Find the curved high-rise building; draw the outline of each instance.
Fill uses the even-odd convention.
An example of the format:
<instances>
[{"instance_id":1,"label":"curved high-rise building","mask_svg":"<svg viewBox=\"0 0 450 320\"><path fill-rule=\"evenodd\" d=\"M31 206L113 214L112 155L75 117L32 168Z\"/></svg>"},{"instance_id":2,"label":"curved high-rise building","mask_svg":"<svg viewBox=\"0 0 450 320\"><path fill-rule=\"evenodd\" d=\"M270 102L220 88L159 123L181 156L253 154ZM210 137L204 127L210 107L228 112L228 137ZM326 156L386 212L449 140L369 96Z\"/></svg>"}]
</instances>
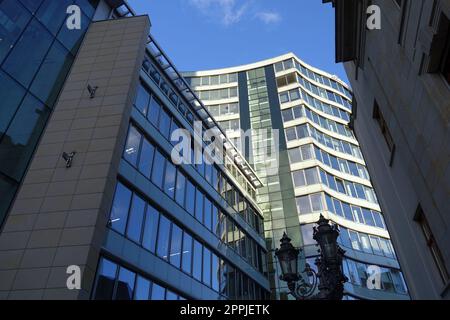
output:
<instances>
[{"instance_id":1,"label":"curved high-rise building","mask_svg":"<svg viewBox=\"0 0 450 320\"><path fill-rule=\"evenodd\" d=\"M189 72L183 74L233 143L240 148L264 184L257 192L257 201L264 213L265 233L268 249L270 249L268 271L270 278L273 299L289 299L286 284L279 280L280 270L272 252L286 230L296 246L302 247L307 262L313 267L318 251L312 236L313 226L321 214L340 226L341 233L339 242L345 250L344 271L349 280L345 287L345 299L409 299L408 291L395 254L359 144L350 126L350 116L352 112L352 94L349 87L338 78L308 65L291 53L279 57L247 65L217 70ZM267 151L267 142L276 143L279 152ZM278 170L273 170L276 162Z\"/></svg>"}]
</instances>

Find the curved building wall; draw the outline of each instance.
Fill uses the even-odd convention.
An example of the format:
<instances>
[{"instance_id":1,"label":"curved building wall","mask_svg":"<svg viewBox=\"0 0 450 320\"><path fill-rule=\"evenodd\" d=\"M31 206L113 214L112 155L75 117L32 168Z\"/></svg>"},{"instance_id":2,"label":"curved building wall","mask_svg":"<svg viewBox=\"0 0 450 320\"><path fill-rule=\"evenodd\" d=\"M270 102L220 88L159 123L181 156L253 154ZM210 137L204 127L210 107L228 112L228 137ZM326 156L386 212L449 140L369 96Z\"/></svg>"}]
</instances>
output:
<instances>
[{"instance_id":1,"label":"curved building wall","mask_svg":"<svg viewBox=\"0 0 450 320\"><path fill-rule=\"evenodd\" d=\"M244 66L207 71L189 72L184 74L199 97L236 146L240 147L265 186L257 190L257 201L264 214L265 234L268 249L275 250L283 232L287 230L295 245L304 247L305 260L313 266L317 251L312 235L312 227L321 214L339 225L341 230L340 244L346 251L344 271L349 280L345 287L347 299L408 299L407 288L402 275L360 147L349 124L352 111L352 94L349 87L341 80L306 64L291 53L286 55ZM279 279L280 271L272 251L268 258L272 295L273 299L289 299L288 290ZM375 290L366 288L371 266L378 266L381 273L381 287ZM279 157L268 156L261 146L265 141L279 139ZM270 168L274 161L278 161L279 169L275 174ZM269 136L257 133L255 129L267 129ZM251 134L243 135L247 129L252 129ZM278 129L279 137L273 129Z\"/></svg>"}]
</instances>

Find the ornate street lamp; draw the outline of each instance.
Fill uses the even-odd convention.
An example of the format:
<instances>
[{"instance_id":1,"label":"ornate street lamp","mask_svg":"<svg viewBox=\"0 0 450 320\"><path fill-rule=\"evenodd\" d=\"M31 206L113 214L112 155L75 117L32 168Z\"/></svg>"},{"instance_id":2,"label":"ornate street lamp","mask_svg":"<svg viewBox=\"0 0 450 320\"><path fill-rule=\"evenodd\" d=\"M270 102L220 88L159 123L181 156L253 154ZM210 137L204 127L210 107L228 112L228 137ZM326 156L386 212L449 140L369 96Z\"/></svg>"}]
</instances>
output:
<instances>
[{"instance_id":1,"label":"ornate street lamp","mask_svg":"<svg viewBox=\"0 0 450 320\"><path fill-rule=\"evenodd\" d=\"M290 292L296 299L301 300L307 299L316 300L342 300L344 287L343 286L347 279L343 274L342 269L342 259L345 251L341 249L337 243L337 239L339 235L339 231L337 225L330 225L328 220L321 215L316 227L314 229L313 238L317 241L320 248L320 257L316 259L315 263L318 268L318 274L307 264L303 272L307 277L307 281L303 276L298 274L298 257L300 250L295 248L291 243L291 239L285 233L280 241L281 243L280 249L276 249L275 254L279 261L282 273L280 280L287 282ZM313 294L318 286L319 294L313 295Z\"/></svg>"}]
</instances>

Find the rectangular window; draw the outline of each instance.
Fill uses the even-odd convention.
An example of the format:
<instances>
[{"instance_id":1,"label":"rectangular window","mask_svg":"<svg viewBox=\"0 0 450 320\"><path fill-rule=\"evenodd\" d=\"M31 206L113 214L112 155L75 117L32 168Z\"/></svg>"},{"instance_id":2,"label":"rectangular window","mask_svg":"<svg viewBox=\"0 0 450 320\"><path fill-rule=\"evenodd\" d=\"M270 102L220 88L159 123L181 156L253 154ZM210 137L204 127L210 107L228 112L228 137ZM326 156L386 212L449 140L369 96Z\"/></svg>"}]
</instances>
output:
<instances>
[{"instance_id":1,"label":"rectangular window","mask_svg":"<svg viewBox=\"0 0 450 320\"><path fill-rule=\"evenodd\" d=\"M139 132L134 126L130 126L127 139L125 148L124 157L128 162L134 166L136 166L139 153L140 146L142 138L142 136Z\"/></svg>"},{"instance_id":2,"label":"rectangular window","mask_svg":"<svg viewBox=\"0 0 450 320\"><path fill-rule=\"evenodd\" d=\"M109 261L103 258L101 258L98 269L97 280L95 292L94 296L94 300L111 300L113 295L114 286L117 273L118 266L116 264Z\"/></svg>"},{"instance_id":3,"label":"rectangular window","mask_svg":"<svg viewBox=\"0 0 450 320\"><path fill-rule=\"evenodd\" d=\"M117 286L115 299L120 300L132 300L133 298L134 287L136 274L125 268L121 267L120 267L118 280L118 284L121 284Z\"/></svg>"},{"instance_id":4,"label":"rectangular window","mask_svg":"<svg viewBox=\"0 0 450 320\"><path fill-rule=\"evenodd\" d=\"M146 204L143 199L138 196L134 193L131 208L129 214L128 224L127 229L127 237L131 240L136 241L134 242L140 243L141 237L141 233L144 216L145 208Z\"/></svg>"},{"instance_id":5,"label":"rectangular window","mask_svg":"<svg viewBox=\"0 0 450 320\"><path fill-rule=\"evenodd\" d=\"M165 260L168 260L169 244L170 235L171 227L171 223L165 216L161 215L160 218L158 232L157 250L156 252L158 256Z\"/></svg>"},{"instance_id":6,"label":"rectangular window","mask_svg":"<svg viewBox=\"0 0 450 320\"><path fill-rule=\"evenodd\" d=\"M198 189L196 190L195 203L195 217L199 222L203 223L204 204L204 196L202 192Z\"/></svg>"},{"instance_id":7,"label":"rectangular window","mask_svg":"<svg viewBox=\"0 0 450 320\"><path fill-rule=\"evenodd\" d=\"M180 206L184 207L185 194L186 188L186 179L182 172L179 170L177 170L176 187L176 192L175 197L176 201Z\"/></svg>"},{"instance_id":8,"label":"rectangular window","mask_svg":"<svg viewBox=\"0 0 450 320\"><path fill-rule=\"evenodd\" d=\"M192 215L196 214L195 213L195 192L196 190L194 185L188 180L187 179L186 186L186 196L185 209Z\"/></svg>"},{"instance_id":9,"label":"rectangular window","mask_svg":"<svg viewBox=\"0 0 450 320\"><path fill-rule=\"evenodd\" d=\"M194 278L200 281L202 280L202 270L203 260L202 255L203 247L198 241L194 240L193 251L193 270L192 275L193 273Z\"/></svg>"},{"instance_id":10,"label":"rectangular window","mask_svg":"<svg viewBox=\"0 0 450 320\"><path fill-rule=\"evenodd\" d=\"M209 286L211 286L211 251L206 248L204 248L203 251L203 266L202 279L203 283Z\"/></svg>"},{"instance_id":11,"label":"rectangular window","mask_svg":"<svg viewBox=\"0 0 450 320\"><path fill-rule=\"evenodd\" d=\"M110 216L110 220L111 228L121 234L124 234L126 226L128 215L132 194L132 192L121 183L117 182L116 190L112 207Z\"/></svg>"},{"instance_id":12,"label":"rectangular window","mask_svg":"<svg viewBox=\"0 0 450 320\"><path fill-rule=\"evenodd\" d=\"M164 187L164 191L169 197L174 198L175 192L176 169L175 166L168 162L166 164Z\"/></svg>"},{"instance_id":13,"label":"rectangular window","mask_svg":"<svg viewBox=\"0 0 450 320\"><path fill-rule=\"evenodd\" d=\"M154 253L156 248L156 243L159 220L160 213L156 209L149 205L147 207L145 222L144 227L144 231L142 244L144 248Z\"/></svg>"},{"instance_id":14,"label":"rectangular window","mask_svg":"<svg viewBox=\"0 0 450 320\"><path fill-rule=\"evenodd\" d=\"M445 263L445 261L436 241L434 235L426 217L420 204L416 212L415 220L419 225L422 231L426 241L427 245L429 248L444 284L448 283L450 277L449 272Z\"/></svg>"},{"instance_id":15,"label":"rectangular window","mask_svg":"<svg viewBox=\"0 0 450 320\"><path fill-rule=\"evenodd\" d=\"M188 274L191 274L192 270L192 245L193 245L191 236L185 232L183 234L183 241L182 262L182 270Z\"/></svg>"},{"instance_id":16,"label":"rectangular window","mask_svg":"<svg viewBox=\"0 0 450 320\"><path fill-rule=\"evenodd\" d=\"M145 177L150 178L150 176L153 160L155 148L148 140L144 139L143 140L142 147L138 168L139 170Z\"/></svg>"},{"instance_id":17,"label":"rectangular window","mask_svg":"<svg viewBox=\"0 0 450 320\"><path fill-rule=\"evenodd\" d=\"M180 268L181 260L182 238L182 231L177 225L173 224L172 227L171 239L170 250L170 263L174 266L178 268Z\"/></svg>"},{"instance_id":18,"label":"rectangular window","mask_svg":"<svg viewBox=\"0 0 450 320\"><path fill-rule=\"evenodd\" d=\"M392 165L395 151L395 144L384 117L376 100L374 103L373 116L373 118L377 121L385 140L388 147L391 153L391 158L390 165Z\"/></svg>"},{"instance_id":19,"label":"rectangular window","mask_svg":"<svg viewBox=\"0 0 450 320\"><path fill-rule=\"evenodd\" d=\"M155 152L154 162L151 179L153 183L157 186L162 189L163 185L164 169L166 161L165 157L157 150Z\"/></svg>"}]
</instances>

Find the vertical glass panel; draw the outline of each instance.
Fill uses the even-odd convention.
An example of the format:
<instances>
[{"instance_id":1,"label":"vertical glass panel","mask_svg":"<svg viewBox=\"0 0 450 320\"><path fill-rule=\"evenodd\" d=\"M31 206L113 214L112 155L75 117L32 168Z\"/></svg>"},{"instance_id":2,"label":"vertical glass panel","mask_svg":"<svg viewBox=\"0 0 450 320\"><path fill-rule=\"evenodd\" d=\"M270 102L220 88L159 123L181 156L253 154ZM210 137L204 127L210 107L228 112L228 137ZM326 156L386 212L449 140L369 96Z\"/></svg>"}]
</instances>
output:
<instances>
[{"instance_id":1,"label":"vertical glass panel","mask_svg":"<svg viewBox=\"0 0 450 320\"><path fill-rule=\"evenodd\" d=\"M191 274L192 270L192 237L184 231L183 236L183 241L182 262L182 270L188 274Z\"/></svg>"},{"instance_id":2,"label":"vertical glass panel","mask_svg":"<svg viewBox=\"0 0 450 320\"><path fill-rule=\"evenodd\" d=\"M161 215L160 217L158 233L157 248L157 252L156 252L158 256L168 261L169 243L170 235L171 223L165 216Z\"/></svg>"},{"instance_id":3,"label":"vertical glass panel","mask_svg":"<svg viewBox=\"0 0 450 320\"><path fill-rule=\"evenodd\" d=\"M171 237L170 258L170 263L176 267L180 269L181 261L182 238L182 231L177 225L173 224L172 229Z\"/></svg>"},{"instance_id":4,"label":"vertical glass panel","mask_svg":"<svg viewBox=\"0 0 450 320\"><path fill-rule=\"evenodd\" d=\"M202 263L203 265L202 253L203 247L198 241L194 240L193 253L193 270L192 275L193 273L194 278L200 281L202 280Z\"/></svg>"},{"instance_id":5,"label":"vertical glass panel","mask_svg":"<svg viewBox=\"0 0 450 320\"><path fill-rule=\"evenodd\" d=\"M76 0L75 4L79 5L83 12L91 18L92 18L98 5L99 1L100 0Z\"/></svg>"},{"instance_id":6,"label":"vertical glass panel","mask_svg":"<svg viewBox=\"0 0 450 320\"><path fill-rule=\"evenodd\" d=\"M293 179L295 188L296 187L301 187L305 185L306 185L306 183L304 175L304 171L297 171L293 173Z\"/></svg>"},{"instance_id":7,"label":"vertical glass panel","mask_svg":"<svg viewBox=\"0 0 450 320\"><path fill-rule=\"evenodd\" d=\"M175 193L175 189L176 171L175 166L173 165L169 162L167 162L166 165L165 178L164 187L164 191L169 197L174 198Z\"/></svg>"},{"instance_id":8,"label":"vertical glass panel","mask_svg":"<svg viewBox=\"0 0 450 320\"><path fill-rule=\"evenodd\" d=\"M167 290L166 293L166 300L171 301L179 300L178 299L178 295L169 290Z\"/></svg>"},{"instance_id":9,"label":"vertical glass panel","mask_svg":"<svg viewBox=\"0 0 450 320\"><path fill-rule=\"evenodd\" d=\"M194 215L195 213L194 208L195 210L195 188L193 184L188 180L187 179L186 188L186 202L185 207L189 214Z\"/></svg>"},{"instance_id":10,"label":"vertical glass panel","mask_svg":"<svg viewBox=\"0 0 450 320\"><path fill-rule=\"evenodd\" d=\"M154 164L153 165L152 176L151 178L153 183L157 186L162 189L163 185L164 169L166 161L166 160L162 154L157 150L155 150Z\"/></svg>"},{"instance_id":11,"label":"vertical glass panel","mask_svg":"<svg viewBox=\"0 0 450 320\"><path fill-rule=\"evenodd\" d=\"M115 298L118 300L132 300L133 298L134 287L136 274L122 267L120 267L118 280Z\"/></svg>"},{"instance_id":12,"label":"vertical glass panel","mask_svg":"<svg viewBox=\"0 0 450 320\"><path fill-rule=\"evenodd\" d=\"M220 277L219 260L218 256L214 254L212 254L212 272L211 270L212 278L212 286L213 290L217 291L218 293L219 289Z\"/></svg>"},{"instance_id":13,"label":"vertical glass panel","mask_svg":"<svg viewBox=\"0 0 450 320\"><path fill-rule=\"evenodd\" d=\"M219 235L219 213L218 208L214 205L213 204L212 219L212 231L217 235Z\"/></svg>"},{"instance_id":14,"label":"vertical glass panel","mask_svg":"<svg viewBox=\"0 0 450 320\"><path fill-rule=\"evenodd\" d=\"M36 15L41 22L56 36L59 30L63 24L67 15L66 14L67 7L72 4L72 0L61 0L57 1L49 0L45 0L39 9Z\"/></svg>"},{"instance_id":15,"label":"vertical glass panel","mask_svg":"<svg viewBox=\"0 0 450 320\"><path fill-rule=\"evenodd\" d=\"M379 255L383 255L383 253L380 247L379 243L378 238L371 236L370 235L370 240L371 246L375 254Z\"/></svg>"},{"instance_id":16,"label":"vertical glass panel","mask_svg":"<svg viewBox=\"0 0 450 320\"><path fill-rule=\"evenodd\" d=\"M352 221L354 220L351 208L349 207L351 206L346 203L342 203L343 211L344 211L344 215L346 219Z\"/></svg>"},{"instance_id":17,"label":"vertical glass panel","mask_svg":"<svg viewBox=\"0 0 450 320\"><path fill-rule=\"evenodd\" d=\"M33 19L26 29L8 57L3 64L3 69L11 75L23 85L27 88L29 86L31 81L42 62L44 57L48 50L53 40L52 36L45 29L36 19Z\"/></svg>"},{"instance_id":18,"label":"vertical glass panel","mask_svg":"<svg viewBox=\"0 0 450 320\"><path fill-rule=\"evenodd\" d=\"M121 183L119 182L117 185L114 199L110 217L111 228L119 233L124 234L131 200L132 192Z\"/></svg>"},{"instance_id":19,"label":"vertical glass panel","mask_svg":"<svg viewBox=\"0 0 450 320\"><path fill-rule=\"evenodd\" d=\"M127 237L132 240L136 242L140 243L141 237L142 226L144 217L145 208L146 204L143 199L138 196L134 193L131 208L129 215L127 230Z\"/></svg>"},{"instance_id":20,"label":"vertical glass panel","mask_svg":"<svg viewBox=\"0 0 450 320\"><path fill-rule=\"evenodd\" d=\"M60 42L75 56L81 44L84 35L90 23L90 19L83 13L81 13L81 17L80 29L70 29L63 25L59 32L57 37Z\"/></svg>"},{"instance_id":21,"label":"vertical glass panel","mask_svg":"<svg viewBox=\"0 0 450 320\"><path fill-rule=\"evenodd\" d=\"M170 130L171 118L167 112L163 109L161 109L159 123L158 127L161 133L165 138L169 139Z\"/></svg>"},{"instance_id":22,"label":"vertical glass panel","mask_svg":"<svg viewBox=\"0 0 450 320\"><path fill-rule=\"evenodd\" d=\"M10 121L11 121L25 94L25 90L12 79L0 70L0 101L2 102L0 110L0 138L8 128Z\"/></svg>"},{"instance_id":23,"label":"vertical glass panel","mask_svg":"<svg viewBox=\"0 0 450 320\"><path fill-rule=\"evenodd\" d=\"M139 165L138 166L139 170L145 177L150 178L151 171L152 167L155 148L147 139L144 139L142 144L142 148L139 161Z\"/></svg>"},{"instance_id":24,"label":"vertical glass panel","mask_svg":"<svg viewBox=\"0 0 450 320\"><path fill-rule=\"evenodd\" d=\"M297 205L297 207L299 214L307 214L312 212L311 204L310 203L309 196L305 196L296 199Z\"/></svg>"},{"instance_id":25,"label":"vertical glass panel","mask_svg":"<svg viewBox=\"0 0 450 320\"><path fill-rule=\"evenodd\" d=\"M152 252L155 252L156 244L156 240L158 228L159 220L159 213L156 209L149 205L148 204L146 215L144 228L143 239L142 243L143 247Z\"/></svg>"},{"instance_id":26,"label":"vertical glass panel","mask_svg":"<svg viewBox=\"0 0 450 320\"><path fill-rule=\"evenodd\" d=\"M96 286L94 300L111 300L113 293L115 280L117 272L117 265L101 257L101 259L98 270Z\"/></svg>"},{"instance_id":27,"label":"vertical glass panel","mask_svg":"<svg viewBox=\"0 0 450 320\"><path fill-rule=\"evenodd\" d=\"M33 94L34 94L49 106L53 106L65 81L67 75L73 62L73 56L61 45L55 41L43 62L34 80L30 89Z\"/></svg>"},{"instance_id":28,"label":"vertical glass panel","mask_svg":"<svg viewBox=\"0 0 450 320\"><path fill-rule=\"evenodd\" d=\"M202 223L203 223L203 212L204 208L203 206L204 200L204 196L202 192L198 189L196 191L196 195L195 200L196 198L195 205L195 215L196 219Z\"/></svg>"},{"instance_id":29,"label":"vertical glass panel","mask_svg":"<svg viewBox=\"0 0 450 320\"><path fill-rule=\"evenodd\" d=\"M303 237L303 241L304 245L315 245L317 244L315 240L313 238L313 228L314 226L310 224L306 225L302 225L301 228L301 232Z\"/></svg>"},{"instance_id":30,"label":"vertical glass panel","mask_svg":"<svg viewBox=\"0 0 450 320\"><path fill-rule=\"evenodd\" d=\"M150 101L150 95L146 88L142 85L144 84L139 84L135 104L136 108L141 111L144 115L147 115L149 103Z\"/></svg>"},{"instance_id":31,"label":"vertical glass panel","mask_svg":"<svg viewBox=\"0 0 450 320\"><path fill-rule=\"evenodd\" d=\"M380 228L385 228L384 224L383 219L380 213L375 211L372 211L374 219L375 225Z\"/></svg>"},{"instance_id":32,"label":"vertical glass panel","mask_svg":"<svg viewBox=\"0 0 450 320\"><path fill-rule=\"evenodd\" d=\"M139 276L138 275L136 282L136 287L134 300L149 300L150 286L151 285L150 281Z\"/></svg>"},{"instance_id":33,"label":"vertical glass panel","mask_svg":"<svg viewBox=\"0 0 450 320\"><path fill-rule=\"evenodd\" d=\"M148 118L154 126L157 126L158 124L159 115L162 109L161 104L154 96L152 96L149 108L148 117Z\"/></svg>"},{"instance_id":34,"label":"vertical glass panel","mask_svg":"<svg viewBox=\"0 0 450 320\"><path fill-rule=\"evenodd\" d=\"M316 194L314 194L310 196L311 198L312 208L313 212L315 212L323 210L322 199L322 194L320 193Z\"/></svg>"},{"instance_id":35,"label":"vertical glass panel","mask_svg":"<svg viewBox=\"0 0 450 320\"><path fill-rule=\"evenodd\" d=\"M0 170L7 174L18 181L20 181L26 169L50 114L49 109L31 95L27 95L23 101L17 112L6 133L3 137L0 144Z\"/></svg>"},{"instance_id":36,"label":"vertical glass panel","mask_svg":"<svg viewBox=\"0 0 450 320\"><path fill-rule=\"evenodd\" d=\"M352 245L352 248L356 250L361 250L360 245L359 238L357 233L353 231L349 231L351 241Z\"/></svg>"},{"instance_id":37,"label":"vertical glass panel","mask_svg":"<svg viewBox=\"0 0 450 320\"><path fill-rule=\"evenodd\" d=\"M212 206L211 201L207 198L205 196L204 207L204 225L210 230L212 230Z\"/></svg>"},{"instance_id":38,"label":"vertical glass panel","mask_svg":"<svg viewBox=\"0 0 450 320\"><path fill-rule=\"evenodd\" d=\"M341 202L336 199L333 199L334 205L336 212L334 212L338 215L343 217L344 216L343 211L341 206Z\"/></svg>"},{"instance_id":39,"label":"vertical glass panel","mask_svg":"<svg viewBox=\"0 0 450 320\"><path fill-rule=\"evenodd\" d=\"M134 126L130 126L124 153L124 158L134 166L136 166L136 164L138 157L141 140L142 136Z\"/></svg>"},{"instance_id":40,"label":"vertical glass panel","mask_svg":"<svg viewBox=\"0 0 450 320\"><path fill-rule=\"evenodd\" d=\"M203 283L209 286L211 286L211 251L206 248L204 248L203 253L203 268L202 279Z\"/></svg>"},{"instance_id":41,"label":"vertical glass panel","mask_svg":"<svg viewBox=\"0 0 450 320\"><path fill-rule=\"evenodd\" d=\"M153 282L151 296L151 300L165 300L166 289L154 283Z\"/></svg>"},{"instance_id":42,"label":"vertical glass panel","mask_svg":"<svg viewBox=\"0 0 450 320\"><path fill-rule=\"evenodd\" d=\"M367 209L362 209L363 214L364 218L366 224L370 226L375 226L375 223L373 218L372 215L371 211Z\"/></svg>"},{"instance_id":43,"label":"vertical glass panel","mask_svg":"<svg viewBox=\"0 0 450 320\"><path fill-rule=\"evenodd\" d=\"M185 194L186 188L186 179L182 172L179 170L177 171L176 188L176 193L175 195L176 201L179 205L183 207L184 205Z\"/></svg>"},{"instance_id":44,"label":"vertical glass panel","mask_svg":"<svg viewBox=\"0 0 450 320\"><path fill-rule=\"evenodd\" d=\"M373 253L372 250L368 235L362 234L360 234L360 239L362 246L364 252L372 254Z\"/></svg>"},{"instance_id":45,"label":"vertical glass panel","mask_svg":"<svg viewBox=\"0 0 450 320\"><path fill-rule=\"evenodd\" d=\"M17 1L2 1L0 4L0 39L2 39L0 42L0 64L6 56L9 51L24 29L31 17L30 13ZM33 4L39 4L39 1L35 0L28 0L26 5L33 12L35 9Z\"/></svg>"}]
</instances>

